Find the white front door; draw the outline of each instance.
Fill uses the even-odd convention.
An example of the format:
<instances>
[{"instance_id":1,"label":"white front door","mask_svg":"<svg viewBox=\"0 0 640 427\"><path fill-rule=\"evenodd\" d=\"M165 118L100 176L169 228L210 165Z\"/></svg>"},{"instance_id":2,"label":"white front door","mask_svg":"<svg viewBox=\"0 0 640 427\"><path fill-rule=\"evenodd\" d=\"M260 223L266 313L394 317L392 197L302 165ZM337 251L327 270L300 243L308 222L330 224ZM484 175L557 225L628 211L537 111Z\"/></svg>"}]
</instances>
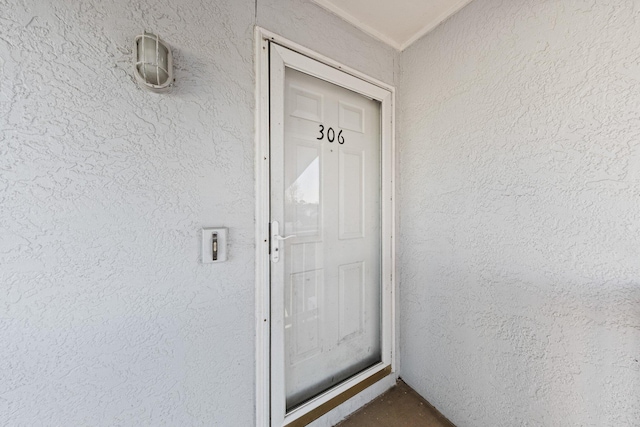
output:
<instances>
[{"instance_id":1,"label":"white front door","mask_svg":"<svg viewBox=\"0 0 640 427\"><path fill-rule=\"evenodd\" d=\"M307 64L312 68L286 66L286 57L295 57L305 63L311 60L279 46L271 45L271 142L271 199L272 395L272 420L282 420L362 372L388 363L389 353L383 332L385 320L385 289L391 290L383 279L384 258L392 254L382 249L387 240L383 233L383 182L381 101L345 87L355 78L313 61ZM340 81L328 81L323 74L329 71ZM381 90L371 85L374 92Z\"/></svg>"}]
</instances>

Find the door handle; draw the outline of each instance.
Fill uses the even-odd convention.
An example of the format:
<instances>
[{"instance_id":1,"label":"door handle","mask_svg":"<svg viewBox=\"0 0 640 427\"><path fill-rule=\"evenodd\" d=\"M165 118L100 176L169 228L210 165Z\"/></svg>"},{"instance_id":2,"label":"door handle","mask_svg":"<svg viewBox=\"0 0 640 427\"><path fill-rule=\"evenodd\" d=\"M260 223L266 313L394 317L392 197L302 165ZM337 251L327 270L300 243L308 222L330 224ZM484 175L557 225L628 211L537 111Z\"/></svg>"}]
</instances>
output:
<instances>
[{"instance_id":1,"label":"door handle","mask_svg":"<svg viewBox=\"0 0 640 427\"><path fill-rule=\"evenodd\" d=\"M294 237L298 237L295 235L291 235L284 237L279 235L275 235L274 238L280 241L283 241Z\"/></svg>"},{"instance_id":2,"label":"door handle","mask_svg":"<svg viewBox=\"0 0 640 427\"><path fill-rule=\"evenodd\" d=\"M274 220L271 224L271 259L274 263L279 261L280 255L279 246L279 242L295 237L297 235L281 236L279 233L279 222Z\"/></svg>"}]
</instances>

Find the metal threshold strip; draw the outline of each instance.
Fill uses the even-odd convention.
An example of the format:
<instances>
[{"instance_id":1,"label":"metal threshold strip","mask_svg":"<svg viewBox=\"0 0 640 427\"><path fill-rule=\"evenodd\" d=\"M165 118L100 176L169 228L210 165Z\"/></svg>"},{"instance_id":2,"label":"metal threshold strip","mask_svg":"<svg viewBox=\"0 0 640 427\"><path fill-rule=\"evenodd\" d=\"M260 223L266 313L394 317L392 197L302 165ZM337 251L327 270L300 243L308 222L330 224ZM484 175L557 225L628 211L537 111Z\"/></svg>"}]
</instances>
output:
<instances>
[{"instance_id":1,"label":"metal threshold strip","mask_svg":"<svg viewBox=\"0 0 640 427\"><path fill-rule=\"evenodd\" d=\"M359 393L387 376L393 371L390 365L380 371L372 375L321 405L299 418L286 425L285 427L303 427L307 425Z\"/></svg>"}]
</instances>

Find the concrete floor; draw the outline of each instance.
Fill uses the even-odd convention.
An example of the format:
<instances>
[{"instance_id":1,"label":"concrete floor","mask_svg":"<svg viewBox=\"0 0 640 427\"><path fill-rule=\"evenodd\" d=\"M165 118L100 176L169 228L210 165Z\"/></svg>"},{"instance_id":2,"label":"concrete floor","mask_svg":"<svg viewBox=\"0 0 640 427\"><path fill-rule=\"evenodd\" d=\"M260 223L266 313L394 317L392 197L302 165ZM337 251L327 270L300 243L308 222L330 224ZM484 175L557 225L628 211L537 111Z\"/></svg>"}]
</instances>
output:
<instances>
[{"instance_id":1,"label":"concrete floor","mask_svg":"<svg viewBox=\"0 0 640 427\"><path fill-rule=\"evenodd\" d=\"M337 425L335 427L456 427L448 420L416 392L399 379L397 385L362 408Z\"/></svg>"}]
</instances>

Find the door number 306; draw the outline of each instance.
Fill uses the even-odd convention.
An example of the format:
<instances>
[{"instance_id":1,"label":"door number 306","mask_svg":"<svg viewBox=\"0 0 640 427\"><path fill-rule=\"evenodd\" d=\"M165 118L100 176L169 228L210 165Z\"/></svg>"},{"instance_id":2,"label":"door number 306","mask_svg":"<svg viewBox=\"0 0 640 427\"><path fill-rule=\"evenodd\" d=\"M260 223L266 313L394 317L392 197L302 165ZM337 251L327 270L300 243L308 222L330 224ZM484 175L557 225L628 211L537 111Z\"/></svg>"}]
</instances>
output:
<instances>
[{"instance_id":1,"label":"door number 306","mask_svg":"<svg viewBox=\"0 0 640 427\"><path fill-rule=\"evenodd\" d=\"M319 133L320 131L320 136L315 139L322 140L326 137L329 142L332 143L336 140L336 136L335 131L331 126L326 131L326 136L325 133L325 129L324 125L320 124ZM337 135L337 140L339 144L344 144L345 142L344 136L342 136L342 131L341 129Z\"/></svg>"}]
</instances>

